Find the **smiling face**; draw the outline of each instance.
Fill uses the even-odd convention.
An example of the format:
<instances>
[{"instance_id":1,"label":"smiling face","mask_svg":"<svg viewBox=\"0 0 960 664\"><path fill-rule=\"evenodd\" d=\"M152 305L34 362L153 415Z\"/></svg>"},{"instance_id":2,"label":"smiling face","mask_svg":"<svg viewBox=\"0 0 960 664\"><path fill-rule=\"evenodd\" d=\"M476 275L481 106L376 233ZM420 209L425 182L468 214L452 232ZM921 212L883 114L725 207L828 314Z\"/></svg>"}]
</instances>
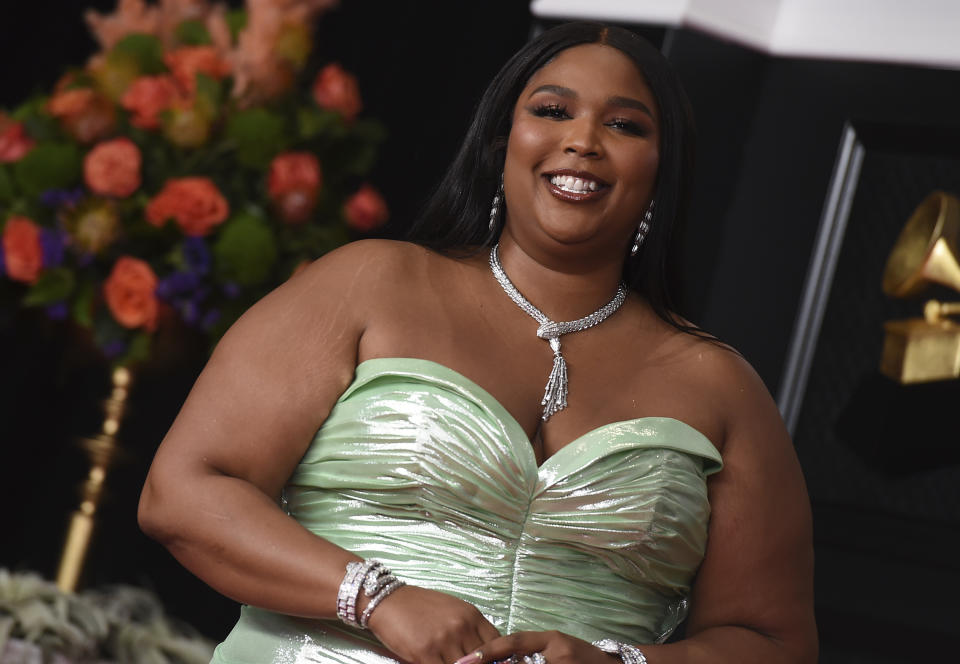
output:
<instances>
[{"instance_id":1,"label":"smiling face","mask_svg":"<svg viewBox=\"0 0 960 664\"><path fill-rule=\"evenodd\" d=\"M529 251L538 247L553 252L585 249L598 255L624 257L637 226L652 197L659 161L659 109L649 88L634 62L616 48L597 44L586 44L564 50L531 77L515 105L504 167L504 184L507 201L506 233Z\"/></svg>"}]
</instances>

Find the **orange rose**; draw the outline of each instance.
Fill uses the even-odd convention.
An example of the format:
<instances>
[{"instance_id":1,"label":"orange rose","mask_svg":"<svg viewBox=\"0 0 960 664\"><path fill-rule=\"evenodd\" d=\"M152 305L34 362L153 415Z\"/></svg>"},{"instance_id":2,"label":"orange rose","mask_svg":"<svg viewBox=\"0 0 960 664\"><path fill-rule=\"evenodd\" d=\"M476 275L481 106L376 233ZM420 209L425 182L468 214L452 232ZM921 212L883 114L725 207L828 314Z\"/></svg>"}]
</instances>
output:
<instances>
[{"instance_id":1,"label":"orange rose","mask_svg":"<svg viewBox=\"0 0 960 664\"><path fill-rule=\"evenodd\" d=\"M190 236L203 236L209 234L214 227L225 221L229 214L229 205L216 186L208 177L186 177L168 180L161 191L148 204L145 211L148 222L158 227L163 225L167 219L173 218L184 233Z\"/></svg>"},{"instance_id":2,"label":"orange rose","mask_svg":"<svg viewBox=\"0 0 960 664\"><path fill-rule=\"evenodd\" d=\"M129 138L121 137L98 144L86 156L84 162L84 176L87 186L96 194L121 198L129 196L139 188L141 183L140 169L142 160L140 150Z\"/></svg>"},{"instance_id":3,"label":"orange rose","mask_svg":"<svg viewBox=\"0 0 960 664\"><path fill-rule=\"evenodd\" d=\"M183 90L191 94L195 91L197 74L204 74L215 79L221 79L231 73L230 63L221 58L216 48L212 46L187 46L168 53L164 56L164 61Z\"/></svg>"},{"instance_id":4,"label":"orange rose","mask_svg":"<svg viewBox=\"0 0 960 664\"><path fill-rule=\"evenodd\" d=\"M0 163L9 163L17 161L22 158L34 147L35 143L26 133L23 124L15 121L0 112Z\"/></svg>"},{"instance_id":5,"label":"orange rose","mask_svg":"<svg viewBox=\"0 0 960 664\"><path fill-rule=\"evenodd\" d=\"M58 119L65 130L81 143L91 143L104 137L114 130L115 118L114 106L110 101L90 88L76 88L72 89L63 89L55 93L48 102L47 107L49 113Z\"/></svg>"},{"instance_id":6,"label":"orange rose","mask_svg":"<svg viewBox=\"0 0 960 664\"><path fill-rule=\"evenodd\" d=\"M134 126L144 129L155 129L160 126L159 113L180 104L186 103L185 99L181 94L173 77L168 75L142 76L133 82L121 99L121 104L124 108L132 113L131 122Z\"/></svg>"},{"instance_id":7,"label":"orange rose","mask_svg":"<svg viewBox=\"0 0 960 664\"><path fill-rule=\"evenodd\" d=\"M3 229L2 244L6 272L11 279L22 282L31 284L36 282L42 267L43 254L39 229L33 221L25 217L19 216L11 216Z\"/></svg>"},{"instance_id":8,"label":"orange rose","mask_svg":"<svg viewBox=\"0 0 960 664\"><path fill-rule=\"evenodd\" d=\"M318 190L322 182L322 175L320 165L315 155L307 152L286 152L275 157L270 166L268 181L268 192L272 199L286 193L300 189Z\"/></svg>"},{"instance_id":9,"label":"orange rose","mask_svg":"<svg viewBox=\"0 0 960 664\"><path fill-rule=\"evenodd\" d=\"M104 294L107 305L114 318L123 326L129 328L143 327L150 332L156 328L158 302L155 293L158 281L156 276L149 264L139 259L127 256L123 256L118 259L104 285Z\"/></svg>"},{"instance_id":10,"label":"orange rose","mask_svg":"<svg viewBox=\"0 0 960 664\"><path fill-rule=\"evenodd\" d=\"M348 122L353 120L362 108L358 85L355 77L343 70L339 64L333 63L323 68L318 74L312 86L313 97L318 106L322 108L339 112Z\"/></svg>"},{"instance_id":11,"label":"orange rose","mask_svg":"<svg viewBox=\"0 0 960 664\"><path fill-rule=\"evenodd\" d=\"M268 178L268 194L273 201L281 217L286 221L292 223L301 223L308 220L315 207L318 191L322 182L322 175L319 162L313 154L305 152L288 152L278 155L271 163Z\"/></svg>"},{"instance_id":12,"label":"orange rose","mask_svg":"<svg viewBox=\"0 0 960 664\"><path fill-rule=\"evenodd\" d=\"M354 195L349 198L344 207L344 211L349 227L362 232L369 232L385 223L388 218L388 210L385 202L378 192L370 185L363 185Z\"/></svg>"}]
</instances>

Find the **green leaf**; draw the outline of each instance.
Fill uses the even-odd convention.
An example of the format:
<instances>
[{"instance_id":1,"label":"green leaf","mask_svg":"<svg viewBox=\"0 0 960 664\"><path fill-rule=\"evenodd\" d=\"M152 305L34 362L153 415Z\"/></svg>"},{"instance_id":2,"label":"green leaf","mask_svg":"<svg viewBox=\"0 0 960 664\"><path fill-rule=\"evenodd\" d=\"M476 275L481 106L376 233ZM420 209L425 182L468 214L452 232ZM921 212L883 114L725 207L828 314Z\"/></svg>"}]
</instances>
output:
<instances>
[{"instance_id":1,"label":"green leaf","mask_svg":"<svg viewBox=\"0 0 960 664\"><path fill-rule=\"evenodd\" d=\"M93 325L93 304L96 292L93 281L86 281L79 286L77 295L74 300L71 307L71 315L74 321L79 325L85 328L90 329Z\"/></svg>"},{"instance_id":2,"label":"green leaf","mask_svg":"<svg viewBox=\"0 0 960 664\"><path fill-rule=\"evenodd\" d=\"M158 38L151 35L139 33L134 33L126 36L116 43L108 57L120 60L128 60L134 62L141 73L151 75L166 71L163 60L163 47L161 42Z\"/></svg>"},{"instance_id":3,"label":"green leaf","mask_svg":"<svg viewBox=\"0 0 960 664\"><path fill-rule=\"evenodd\" d=\"M80 152L76 145L68 143L41 143L36 146L23 158L14 164L14 174L17 182L27 196L36 196L48 189L65 188L75 184L79 180L81 172L81 159Z\"/></svg>"},{"instance_id":4,"label":"green leaf","mask_svg":"<svg viewBox=\"0 0 960 664\"><path fill-rule=\"evenodd\" d=\"M114 366L130 366L148 359L150 355L152 338L151 335L145 332L137 332L131 339L126 352L114 362Z\"/></svg>"},{"instance_id":5,"label":"green leaf","mask_svg":"<svg viewBox=\"0 0 960 664\"><path fill-rule=\"evenodd\" d=\"M75 283L74 275L69 269L60 267L46 270L41 273L37 282L30 287L23 299L23 305L31 307L44 306L65 300L72 293Z\"/></svg>"},{"instance_id":6,"label":"green leaf","mask_svg":"<svg viewBox=\"0 0 960 664\"><path fill-rule=\"evenodd\" d=\"M297 120L299 135L305 139L311 139L322 134L344 134L344 129L342 119L338 113L302 107L297 111Z\"/></svg>"},{"instance_id":7,"label":"green leaf","mask_svg":"<svg viewBox=\"0 0 960 664\"><path fill-rule=\"evenodd\" d=\"M0 165L0 202L8 202L14 199L15 193L13 180L11 176L9 168L3 165Z\"/></svg>"},{"instance_id":8,"label":"green leaf","mask_svg":"<svg viewBox=\"0 0 960 664\"><path fill-rule=\"evenodd\" d=\"M226 129L226 135L236 146L238 160L241 164L254 168L265 168L273 157L287 146L283 118L278 114L259 107L238 112L229 119Z\"/></svg>"},{"instance_id":9,"label":"green leaf","mask_svg":"<svg viewBox=\"0 0 960 664\"><path fill-rule=\"evenodd\" d=\"M375 120L365 119L356 121L351 128L354 135L359 139L373 143L380 144L386 137L387 133L385 127L379 122Z\"/></svg>"},{"instance_id":10,"label":"green leaf","mask_svg":"<svg viewBox=\"0 0 960 664\"><path fill-rule=\"evenodd\" d=\"M236 42L239 34L247 25L248 19L248 15L246 11L242 9L234 9L226 11L226 21L231 33L232 39Z\"/></svg>"},{"instance_id":11,"label":"green leaf","mask_svg":"<svg viewBox=\"0 0 960 664\"><path fill-rule=\"evenodd\" d=\"M181 45L192 46L208 45L212 43L211 37L203 22L199 20L193 19L181 22L177 27L175 33L176 39Z\"/></svg>"},{"instance_id":12,"label":"green leaf","mask_svg":"<svg viewBox=\"0 0 960 664\"><path fill-rule=\"evenodd\" d=\"M55 140L63 135L59 123L52 117L48 115L36 114L38 115L28 115L22 121L27 132L33 139L40 141L48 141Z\"/></svg>"},{"instance_id":13,"label":"green leaf","mask_svg":"<svg viewBox=\"0 0 960 664\"><path fill-rule=\"evenodd\" d=\"M223 97L224 87L221 82L205 74L199 73L195 76L196 84L196 95L195 108L207 117L211 119L216 117Z\"/></svg>"},{"instance_id":14,"label":"green leaf","mask_svg":"<svg viewBox=\"0 0 960 664\"><path fill-rule=\"evenodd\" d=\"M228 221L219 236L213 248L214 259L217 272L225 281L233 281L241 285L250 286L261 283L267 279L277 257L277 246L273 233L268 225L261 217L248 213L242 213Z\"/></svg>"},{"instance_id":15,"label":"green leaf","mask_svg":"<svg viewBox=\"0 0 960 664\"><path fill-rule=\"evenodd\" d=\"M20 105L12 112L11 117L17 121L23 121L30 117L45 114L45 109L48 99L45 97L36 97L26 101Z\"/></svg>"}]
</instances>

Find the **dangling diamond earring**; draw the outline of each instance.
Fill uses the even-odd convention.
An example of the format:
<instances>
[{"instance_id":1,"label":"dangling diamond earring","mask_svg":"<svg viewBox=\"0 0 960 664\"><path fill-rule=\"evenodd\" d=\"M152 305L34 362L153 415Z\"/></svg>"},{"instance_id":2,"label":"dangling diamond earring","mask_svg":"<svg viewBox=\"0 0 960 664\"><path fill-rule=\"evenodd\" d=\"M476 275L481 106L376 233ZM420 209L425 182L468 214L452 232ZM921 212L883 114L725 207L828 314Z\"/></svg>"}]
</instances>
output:
<instances>
[{"instance_id":1,"label":"dangling diamond earring","mask_svg":"<svg viewBox=\"0 0 960 664\"><path fill-rule=\"evenodd\" d=\"M654 206L654 202L652 199L643 217L643 219L639 224L636 236L630 252L631 256L633 256L637 254L647 235L650 229L652 220Z\"/></svg>"},{"instance_id":2,"label":"dangling diamond earring","mask_svg":"<svg viewBox=\"0 0 960 664\"><path fill-rule=\"evenodd\" d=\"M498 216L500 204L504 197L503 178L503 174L501 174L500 182L493 199L489 217L489 229L491 232L495 232L499 221Z\"/></svg>"}]
</instances>

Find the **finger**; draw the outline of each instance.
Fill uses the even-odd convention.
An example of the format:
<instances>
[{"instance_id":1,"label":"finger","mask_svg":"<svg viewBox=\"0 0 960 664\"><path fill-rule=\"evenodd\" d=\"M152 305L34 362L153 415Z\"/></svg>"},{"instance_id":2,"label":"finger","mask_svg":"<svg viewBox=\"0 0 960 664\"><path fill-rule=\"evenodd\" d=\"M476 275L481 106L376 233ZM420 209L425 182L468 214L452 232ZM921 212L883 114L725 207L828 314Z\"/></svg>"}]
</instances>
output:
<instances>
[{"instance_id":1,"label":"finger","mask_svg":"<svg viewBox=\"0 0 960 664\"><path fill-rule=\"evenodd\" d=\"M489 622L485 621L478 625L477 631L480 641L478 642L477 647L485 643L501 637L500 633L494 625Z\"/></svg>"},{"instance_id":2,"label":"finger","mask_svg":"<svg viewBox=\"0 0 960 664\"><path fill-rule=\"evenodd\" d=\"M548 640L544 632L519 632L496 638L482 645L480 649L483 654L482 662L486 663L506 659L513 655L523 655L541 651L546 647ZM472 663L460 663L464 664L474 664Z\"/></svg>"}]
</instances>

